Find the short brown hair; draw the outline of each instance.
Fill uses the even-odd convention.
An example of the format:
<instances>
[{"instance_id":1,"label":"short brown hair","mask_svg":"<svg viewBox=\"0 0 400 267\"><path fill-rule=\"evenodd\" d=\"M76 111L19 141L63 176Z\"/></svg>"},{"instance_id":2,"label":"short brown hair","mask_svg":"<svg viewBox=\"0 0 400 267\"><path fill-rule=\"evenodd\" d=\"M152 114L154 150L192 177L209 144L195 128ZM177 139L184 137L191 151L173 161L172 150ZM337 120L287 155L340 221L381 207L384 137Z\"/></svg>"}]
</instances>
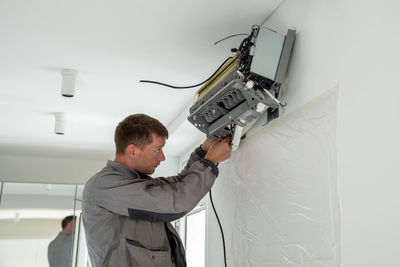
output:
<instances>
[{"instance_id":1,"label":"short brown hair","mask_svg":"<svg viewBox=\"0 0 400 267\"><path fill-rule=\"evenodd\" d=\"M68 216L66 217L62 220L61 225L63 230L67 227L68 223L72 221L76 221L76 216Z\"/></svg>"},{"instance_id":2,"label":"short brown hair","mask_svg":"<svg viewBox=\"0 0 400 267\"><path fill-rule=\"evenodd\" d=\"M159 136L164 138L168 138L168 131L164 125L156 119L144 114L134 114L129 116L119 123L115 131L114 139L116 147L116 154L123 154L126 147L130 144L134 144L142 149L153 141L152 134L155 134Z\"/></svg>"}]
</instances>

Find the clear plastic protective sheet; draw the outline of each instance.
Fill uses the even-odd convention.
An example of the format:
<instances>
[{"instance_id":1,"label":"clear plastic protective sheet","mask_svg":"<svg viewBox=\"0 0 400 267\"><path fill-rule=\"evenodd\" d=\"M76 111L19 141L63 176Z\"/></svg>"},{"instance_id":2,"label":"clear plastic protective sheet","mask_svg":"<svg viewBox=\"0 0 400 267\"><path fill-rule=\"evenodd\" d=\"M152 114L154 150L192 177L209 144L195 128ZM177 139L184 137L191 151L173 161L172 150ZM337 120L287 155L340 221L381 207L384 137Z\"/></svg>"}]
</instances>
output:
<instances>
[{"instance_id":1,"label":"clear plastic protective sheet","mask_svg":"<svg viewBox=\"0 0 400 267\"><path fill-rule=\"evenodd\" d=\"M243 141L238 150L233 153L231 159L219 166L220 174L212 191L213 199L221 221L225 236L228 266L309 267L340 266L340 212L337 188L336 144L335 146L338 86L297 110L276 120ZM207 266L223 266L222 241L212 208L208 204Z\"/></svg>"}]
</instances>

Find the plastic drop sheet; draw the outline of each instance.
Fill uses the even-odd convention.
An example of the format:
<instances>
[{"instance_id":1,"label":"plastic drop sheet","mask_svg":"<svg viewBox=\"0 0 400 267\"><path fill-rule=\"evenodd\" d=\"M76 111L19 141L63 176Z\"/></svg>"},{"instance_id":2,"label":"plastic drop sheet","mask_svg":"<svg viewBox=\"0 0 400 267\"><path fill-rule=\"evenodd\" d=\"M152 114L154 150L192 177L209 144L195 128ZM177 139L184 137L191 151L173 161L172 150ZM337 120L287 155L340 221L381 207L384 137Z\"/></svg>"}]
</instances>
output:
<instances>
[{"instance_id":1,"label":"plastic drop sheet","mask_svg":"<svg viewBox=\"0 0 400 267\"><path fill-rule=\"evenodd\" d=\"M212 191L212 196L224 230L227 254L227 266L310 267L340 266L340 244L339 240L340 214L337 186L336 150L335 146L338 88L333 88L326 93L295 111L274 121L243 141L238 150L232 153L232 158L219 166L220 174ZM208 205L207 266L223 266L222 241L217 223L210 204Z\"/></svg>"}]
</instances>

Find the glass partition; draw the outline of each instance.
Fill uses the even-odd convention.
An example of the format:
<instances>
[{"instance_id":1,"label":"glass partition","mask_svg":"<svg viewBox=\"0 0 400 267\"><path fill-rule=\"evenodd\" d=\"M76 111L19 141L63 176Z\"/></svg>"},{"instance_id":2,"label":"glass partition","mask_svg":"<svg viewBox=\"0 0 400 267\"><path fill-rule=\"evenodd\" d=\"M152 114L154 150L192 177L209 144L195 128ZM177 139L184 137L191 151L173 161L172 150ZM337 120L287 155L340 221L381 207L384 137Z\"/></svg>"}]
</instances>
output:
<instances>
[{"instance_id":1,"label":"glass partition","mask_svg":"<svg viewBox=\"0 0 400 267\"><path fill-rule=\"evenodd\" d=\"M193 211L186 216L186 234L185 238L186 242L186 254L187 262L188 266L195 267L204 267L205 257L205 221L206 212L203 206L202 208Z\"/></svg>"},{"instance_id":2,"label":"glass partition","mask_svg":"<svg viewBox=\"0 0 400 267\"><path fill-rule=\"evenodd\" d=\"M78 267L91 267L89 259L87 250L85 233L82 220L82 196L84 185L78 185L77 189L76 208L76 214L77 218L76 225L76 235L74 246L74 266Z\"/></svg>"},{"instance_id":3,"label":"glass partition","mask_svg":"<svg viewBox=\"0 0 400 267\"><path fill-rule=\"evenodd\" d=\"M17 266L38 267L49 266L48 257L48 246L56 237L61 236L58 240L54 249L59 252L62 248L61 254L67 254L70 259L69 263L62 262L56 266L89 266L88 264L85 240L81 235L84 232L81 226L82 197L83 185L54 184L40 183L25 183L1 182L0 193L0 266ZM76 226L74 231L69 234L59 234L62 230L61 222L67 216L76 216ZM67 239L68 243L62 244ZM68 239L64 238L68 235Z\"/></svg>"}]
</instances>

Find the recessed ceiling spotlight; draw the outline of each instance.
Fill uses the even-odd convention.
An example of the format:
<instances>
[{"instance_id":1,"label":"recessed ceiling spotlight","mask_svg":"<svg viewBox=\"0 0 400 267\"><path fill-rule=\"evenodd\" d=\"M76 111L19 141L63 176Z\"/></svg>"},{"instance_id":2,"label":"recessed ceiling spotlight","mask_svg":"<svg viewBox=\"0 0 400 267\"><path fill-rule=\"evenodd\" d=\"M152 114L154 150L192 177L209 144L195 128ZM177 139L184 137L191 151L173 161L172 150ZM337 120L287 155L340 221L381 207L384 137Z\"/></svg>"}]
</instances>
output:
<instances>
[{"instance_id":1,"label":"recessed ceiling spotlight","mask_svg":"<svg viewBox=\"0 0 400 267\"><path fill-rule=\"evenodd\" d=\"M55 126L54 130L56 134L63 135L64 135L65 131L65 126L66 114L61 112L57 112L53 115L55 115Z\"/></svg>"},{"instance_id":2,"label":"recessed ceiling spotlight","mask_svg":"<svg viewBox=\"0 0 400 267\"><path fill-rule=\"evenodd\" d=\"M64 69L61 71L62 79L61 92L62 96L67 97L74 97L75 93L76 79L76 77L78 73L76 70L70 69Z\"/></svg>"}]
</instances>

